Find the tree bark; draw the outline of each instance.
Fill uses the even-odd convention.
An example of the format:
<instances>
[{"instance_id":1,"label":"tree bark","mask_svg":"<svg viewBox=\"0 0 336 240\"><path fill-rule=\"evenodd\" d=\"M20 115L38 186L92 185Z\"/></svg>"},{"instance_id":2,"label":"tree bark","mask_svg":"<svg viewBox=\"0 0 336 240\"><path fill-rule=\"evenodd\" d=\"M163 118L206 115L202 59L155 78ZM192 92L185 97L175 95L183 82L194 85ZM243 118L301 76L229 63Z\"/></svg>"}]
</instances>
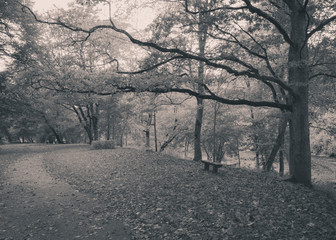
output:
<instances>
[{"instance_id":1,"label":"tree bark","mask_svg":"<svg viewBox=\"0 0 336 240\"><path fill-rule=\"evenodd\" d=\"M13 142L12 136L11 135L7 128L8 127L3 127L2 130L7 138L8 142L11 143Z\"/></svg>"},{"instance_id":2,"label":"tree bark","mask_svg":"<svg viewBox=\"0 0 336 240\"><path fill-rule=\"evenodd\" d=\"M76 106L74 106L72 107L78 118L81 125L82 125L86 132L89 139L89 144L91 144L93 140L93 138L91 128L90 122L86 117L84 112L81 106L78 106L78 111ZM89 111L88 107L87 110L88 111Z\"/></svg>"},{"instance_id":3,"label":"tree bark","mask_svg":"<svg viewBox=\"0 0 336 240\"><path fill-rule=\"evenodd\" d=\"M157 125L156 116L156 112L155 110L153 114L154 116L154 132L155 146L155 152L159 151L158 150L157 137L157 127L156 123Z\"/></svg>"},{"instance_id":4,"label":"tree bark","mask_svg":"<svg viewBox=\"0 0 336 240\"><path fill-rule=\"evenodd\" d=\"M110 107L107 107L107 126L106 139L109 140L110 140L110 129L111 128L110 124L111 126L110 121Z\"/></svg>"},{"instance_id":5,"label":"tree bark","mask_svg":"<svg viewBox=\"0 0 336 240\"><path fill-rule=\"evenodd\" d=\"M288 120L286 116L284 115L280 121L278 129L278 135L276 141L268 158L265 165L265 170L269 172L270 171L275 160L275 158L284 141L285 131L286 133L287 124Z\"/></svg>"},{"instance_id":6,"label":"tree bark","mask_svg":"<svg viewBox=\"0 0 336 240\"><path fill-rule=\"evenodd\" d=\"M150 127L152 123L152 113L149 113L148 116L148 120L146 122L145 134L146 136L146 149L149 150L150 148Z\"/></svg>"},{"instance_id":7,"label":"tree bark","mask_svg":"<svg viewBox=\"0 0 336 240\"><path fill-rule=\"evenodd\" d=\"M91 128L88 126L84 126L84 128L87 133L89 140L89 144L91 145L93 140L92 131L91 133Z\"/></svg>"},{"instance_id":8,"label":"tree bark","mask_svg":"<svg viewBox=\"0 0 336 240\"><path fill-rule=\"evenodd\" d=\"M149 149L150 147L150 130L148 129L147 128L145 132L146 136L146 149Z\"/></svg>"},{"instance_id":9,"label":"tree bark","mask_svg":"<svg viewBox=\"0 0 336 240\"><path fill-rule=\"evenodd\" d=\"M281 176L281 178L284 174L284 154L282 149L280 149L279 152L279 176Z\"/></svg>"},{"instance_id":10,"label":"tree bark","mask_svg":"<svg viewBox=\"0 0 336 240\"><path fill-rule=\"evenodd\" d=\"M217 119L217 111L218 111L217 107L218 103L216 101L214 104L214 110L213 127L213 160L216 161L216 135Z\"/></svg>"},{"instance_id":11,"label":"tree bark","mask_svg":"<svg viewBox=\"0 0 336 240\"><path fill-rule=\"evenodd\" d=\"M120 147L123 147L123 133L121 133L120 136Z\"/></svg>"},{"instance_id":12,"label":"tree bark","mask_svg":"<svg viewBox=\"0 0 336 240\"><path fill-rule=\"evenodd\" d=\"M197 110L195 122L194 146L194 161L198 161L202 160L201 138L201 134L203 118L203 114L204 108L203 103L203 99L197 97ZM208 26L206 23L207 13L203 13L199 12L198 33L199 55L199 56L204 57L205 55L205 48L207 37ZM205 66L204 62L199 62L198 71L198 93L203 94L204 92L204 86L203 88L204 80L204 66ZM207 6L204 7L207 8Z\"/></svg>"},{"instance_id":13,"label":"tree bark","mask_svg":"<svg viewBox=\"0 0 336 240\"><path fill-rule=\"evenodd\" d=\"M159 152L165 151L163 150L177 137L179 133L177 129L178 123L177 117L176 119L175 117L173 129L171 130L171 134L167 133L169 134L166 135L167 139L161 146Z\"/></svg>"},{"instance_id":14,"label":"tree bark","mask_svg":"<svg viewBox=\"0 0 336 240\"><path fill-rule=\"evenodd\" d=\"M97 104L91 103L89 104L88 117L90 118L92 130L93 140L97 141L99 138L98 129L99 111L99 105Z\"/></svg>"},{"instance_id":15,"label":"tree bark","mask_svg":"<svg viewBox=\"0 0 336 240\"><path fill-rule=\"evenodd\" d=\"M189 150L189 139L186 135L185 137L184 146L184 157L187 158Z\"/></svg>"},{"instance_id":16,"label":"tree bark","mask_svg":"<svg viewBox=\"0 0 336 240\"><path fill-rule=\"evenodd\" d=\"M251 137L252 137L254 145L256 160L256 168L259 169L260 167L260 162L259 155L260 157L259 148L259 139L257 134L253 133L252 133ZM255 127L255 125L254 118L255 120L254 113L252 107L250 109L250 115L252 122L252 126ZM249 82L247 82L247 86L249 87L250 86Z\"/></svg>"},{"instance_id":17,"label":"tree bark","mask_svg":"<svg viewBox=\"0 0 336 240\"><path fill-rule=\"evenodd\" d=\"M291 97L291 100L293 108L290 119L290 142L289 159L290 173L292 176L292 181L301 183L307 186L311 187L311 158L309 134L308 105L308 82L309 78L308 57L308 50L306 42L307 30L307 18L306 13L303 7L303 0L298 1L286 1L291 10L290 19L291 17L291 39L293 43L290 46L288 60L288 80L296 95Z\"/></svg>"},{"instance_id":18,"label":"tree bark","mask_svg":"<svg viewBox=\"0 0 336 240\"><path fill-rule=\"evenodd\" d=\"M197 98L197 110L195 123L194 140L194 161L199 161L202 159L201 140L201 133L203 117L203 100L199 98Z\"/></svg>"}]
</instances>

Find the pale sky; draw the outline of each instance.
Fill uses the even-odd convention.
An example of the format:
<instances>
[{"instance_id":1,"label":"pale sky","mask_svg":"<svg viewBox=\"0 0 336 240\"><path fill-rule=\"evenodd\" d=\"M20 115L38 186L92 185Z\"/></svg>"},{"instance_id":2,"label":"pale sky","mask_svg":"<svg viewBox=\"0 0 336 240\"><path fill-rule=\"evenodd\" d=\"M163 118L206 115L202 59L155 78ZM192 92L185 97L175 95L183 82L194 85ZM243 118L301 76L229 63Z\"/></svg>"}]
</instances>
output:
<instances>
[{"instance_id":1,"label":"pale sky","mask_svg":"<svg viewBox=\"0 0 336 240\"><path fill-rule=\"evenodd\" d=\"M34 9L38 11L40 13L42 13L52 9L56 7L55 6L58 8L66 8L68 4L69 3L74 1L72 0L32 0L35 2L34 7Z\"/></svg>"},{"instance_id":2,"label":"pale sky","mask_svg":"<svg viewBox=\"0 0 336 240\"><path fill-rule=\"evenodd\" d=\"M146 8L141 8L141 10L137 11L136 12L127 22L133 26L131 27L136 30L140 30L144 29L147 25L151 23L155 17L156 13L155 15L154 10L148 7ZM69 3L71 3L75 1L73 0L33 0L35 3L33 9L37 11L41 14L44 13L49 10L53 9L62 8L66 9ZM109 14L108 11L108 7L109 6L106 5L102 6L102 14L101 14L103 19L107 19Z\"/></svg>"}]
</instances>

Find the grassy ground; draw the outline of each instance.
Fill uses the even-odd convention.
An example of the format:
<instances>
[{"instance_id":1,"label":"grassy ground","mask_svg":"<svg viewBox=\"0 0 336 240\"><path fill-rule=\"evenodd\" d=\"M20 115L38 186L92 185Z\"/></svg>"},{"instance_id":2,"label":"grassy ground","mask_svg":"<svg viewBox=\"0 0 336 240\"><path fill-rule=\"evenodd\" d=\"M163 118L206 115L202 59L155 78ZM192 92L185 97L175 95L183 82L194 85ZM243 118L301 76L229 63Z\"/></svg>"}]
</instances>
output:
<instances>
[{"instance_id":1,"label":"grassy ground","mask_svg":"<svg viewBox=\"0 0 336 240\"><path fill-rule=\"evenodd\" d=\"M336 239L336 206L335 201L318 191L306 188L302 186L279 181L275 178L263 174L230 167L224 167L220 169L218 175L203 171L201 164L155 153L129 149L101 150L90 150L87 146L75 147L67 146L66 148L41 155L43 165L53 179L69 184L72 188L96 201L98 207L94 210L99 212L99 217L105 219L116 219L124 223L128 230L132 239ZM101 221L93 222L99 229Z\"/></svg>"}]
</instances>

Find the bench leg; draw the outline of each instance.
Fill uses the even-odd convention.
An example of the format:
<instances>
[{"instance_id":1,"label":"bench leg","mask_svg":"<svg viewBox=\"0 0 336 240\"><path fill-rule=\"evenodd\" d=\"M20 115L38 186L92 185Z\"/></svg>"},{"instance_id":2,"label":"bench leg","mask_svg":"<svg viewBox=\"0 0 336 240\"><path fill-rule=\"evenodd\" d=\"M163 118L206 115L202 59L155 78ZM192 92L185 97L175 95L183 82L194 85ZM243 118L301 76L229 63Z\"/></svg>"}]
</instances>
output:
<instances>
[{"instance_id":1,"label":"bench leg","mask_svg":"<svg viewBox=\"0 0 336 240\"><path fill-rule=\"evenodd\" d=\"M208 163L204 163L204 169L205 171L209 171L209 168L210 164Z\"/></svg>"},{"instance_id":2,"label":"bench leg","mask_svg":"<svg viewBox=\"0 0 336 240\"><path fill-rule=\"evenodd\" d=\"M213 171L211 172L216 173L218 172L218 166L214 165L213 166Z\"/></svg>"}]
</instances>

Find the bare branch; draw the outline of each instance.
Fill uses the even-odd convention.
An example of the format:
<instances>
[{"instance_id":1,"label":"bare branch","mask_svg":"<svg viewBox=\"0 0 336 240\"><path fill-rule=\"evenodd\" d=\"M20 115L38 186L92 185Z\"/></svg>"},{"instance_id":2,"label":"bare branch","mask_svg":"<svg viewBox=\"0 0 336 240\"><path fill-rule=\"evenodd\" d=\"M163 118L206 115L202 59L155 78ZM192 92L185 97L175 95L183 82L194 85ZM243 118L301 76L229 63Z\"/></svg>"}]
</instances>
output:
<instances>
[{"instance_id":1,"label":"bare branch","mask_svg":"<svg viewBox=\"0 0 336 240\"><path fill-rule=\"evenodd\" d=\"M126 71L121 71L117 70L117 73L122 74L139 74L150 71L159 67L160 66L170 62L177 59L185 59L185 57L181 56L175 56L166 60L151 66L145 69L144 69L137 71L132 72Z\"/></svg>"},{"instance_id":2,"label":"bare branch","mask_svg":"<svg viewBox=\"0 0 336 240\"><path fill-rule=\"evenodd\" d=\"M308 66L311 68L325 65L336 65L336 62L322 62L320 63L316 63Z\"/></svg>"},{"instance_id":3,"label":"bare branch","mask_svg":"<svg viewBox=\"0 0 336 240\"><path fill-rule=\"evenodd\" d=\"M166 94L164 96L167 100L168 98L168 103L162 103L162 102L157 105L158 106L169 106L173 105L178 106L176 105L181 105L185 102L193 97L194 96L188 96L181 101L179 102L175 102L174 99Z\"/></svg>"},{"instance_id":4,"label":"bare branch","mask_svg":"<svg viewBox=\"0 0 336 240\"><path fill-rule=\"evenodd\" d=\"M252 5L250 0L241 0L244 1L246 3L247 7L251 13L255 13L261 17L267 20L275 26L283 37L286 42L292 46L294 46L294 44L290 38L286 31L281 25L278 21L268 14L260 9Z\"/></svg>"},{"instance_id":5,"label":"bare branch","mask_svg":"<svg viewBox=\"0 0 336 240\"><path fill-rule=\"evenodd\" d=\"M258 53L253 51L241 43L236 36L235 36L231 33L225 31L220 28L217 24L213 24L216 28L219 31L223 34L224 34L228 35L234 39L235 40L230 42L233 42L237 44L242 48L252 55L253 55L259 58L264 59L265 59L265 56L262 55Z\"/></svg>"},{"instance_id":6,"label":"bare branch","mask_svg":"<svg viewBox=\"0 0 336 240\"><path fill-rule=\"evenodd\" d=\"M188 6L188 0L185 0L185 10L187 13L196 14L200 14L209 13L221 10L238 10L247 9L247 7L245 6L233 7L225 6L211 9L207 10L197 11L191 11Z\"/></svg>"},{"instance_id":7,"label":"bare branch","mask_svg":"<svg viewBox=\"0 0 336 240\"><path fill-rule=\"evenodd\" d=\"M310 80L316 77L320 76L324 76L332 78L335 78L336 80L336 75L334 75L326 73L319 73L315 74L309 77L309 81Z\"/></svg>"},{"instance_id":8,"label":"bare branch","mask_svg":"<svg viewBox=\"0 0 336 240\"><path fill-rule=\"evenodd\" d=\"M237 23L236 23L239 28L252 39L252 41L256 43L262 50L264 52L264 56L259 54L254 56L261 56L261 57L266 63L267 67L272 75L274 77L279 79L279 81L280 81L279 77L278 77L273 68L269 60L268 56L267 49L262 46L249 32L245 30ZM253 52L252 53L253 55Z\"/></svg>"},{"instance_id":9,"label":"bare branch","mask_svg":"<svg viewBox=\"0 0 336 240\"><path fill-rule=\"evenodd\" d=\"M5 32L1 31L1 33L3 33L7 35L8 37L13 38L14 36L14 35L10 33L9 27L8 24L2 21L1 20L0 18L0 25L3 25L5 30Z\"/></svg>"},{"instance_id":10,"label":"bare branch","mask_svg":"<svg viewBox=\"0 0 336 240\"><path fill-rule=\"evenodd\" d=\"M193 90L185 88L174 87L164 86L151 86L141 89L135 87L130 85L120 85L116 83L110 85L115 88L115 91L107 92L100 92L93 90L74 89L70 89L66 87L61 87L55 88L44 85L39 85L43 88L55 91L64 93L68 92L84 94L94 94L100 96L104 96L113 95L119 92L125 92L123 93L134 92L141 92L164 93L174 92L187 94L191 96L196 97L203 99L213 100L222 103L232 105L245 105L257 107L264 107L279 108L277 109L292 111L292 106L287 104L283 104L278 102L260 101L252 101L244 99L240 99L236 100L228 99L221 97L213 93L205 86L209 93L210 94L201 94Z\"/></svg>"},{"instance_id":11,"label":"bare branch","mask_svg":"<svg viewBox=\"0 0 336 240\"><path fill-rule=\"evenodd\" d=\"M245 105L257 107L266 107L279 108L277 109L292 111L292 106L290 105L273 102L263 101L251 101L244 99L240 99L236 100L228 99L218 96L213 93L207 94L201 94L195 91L189 89L172 87L173 88L160 87L157 87L153 88L149 88L141 90L142 91L146 92L163 93L174 92L188 94L195 97L203 99L214 100L221 103L225 104L234 105ZM133 87L128 86L124 88L129 92L135 92L140 91ZM122 91L124 87L118 87L118 89Z\"/></svg>"},{"instance_id":12,"label":"bare branch","mask_svg":"<svg viewBox=\"0 0 336 240\"><path fill-rule=\"evenodd\" d=\"M307 40L314 34L319 31L320 31L327 25L333 21L336 20L336 15L333 16L321 22L317 27L312 30L311 31L311 32L307 34L306 40Z\"/></svg>"},{"instance_id":13,"label":"bare branch","mask_svg":"<svg viewBox=\"0 0 336 240\"><path fill-rule=\"evenodd\" d=\"M310 127L313 128L318 129L326 132L331 135L335 135L336 133L336 131L332 128L329 127L325 128L319 126L313 125L311 122Z\"/></svg>"}]
</instances>

